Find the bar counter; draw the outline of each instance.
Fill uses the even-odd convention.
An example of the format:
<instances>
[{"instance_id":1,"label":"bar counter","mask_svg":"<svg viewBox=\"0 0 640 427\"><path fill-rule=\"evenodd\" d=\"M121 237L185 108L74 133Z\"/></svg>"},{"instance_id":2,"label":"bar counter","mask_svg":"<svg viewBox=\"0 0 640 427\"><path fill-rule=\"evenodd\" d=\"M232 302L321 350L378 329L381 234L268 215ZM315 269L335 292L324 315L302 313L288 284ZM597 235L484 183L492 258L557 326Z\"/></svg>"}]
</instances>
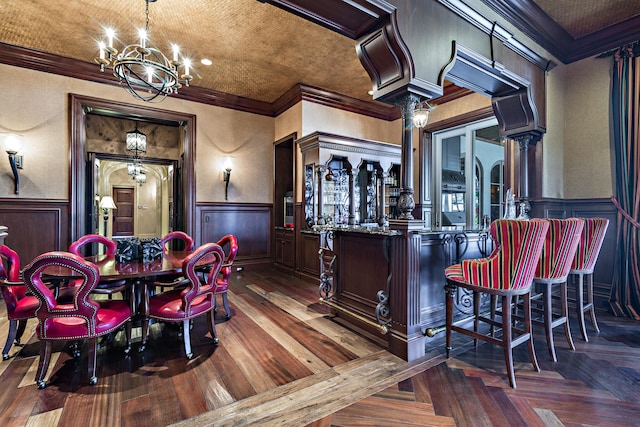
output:
<instances>
[{"instance_id":1,"label":"bar counter","mask_svg":"<svg viewBox=\"0 0 640 427\"><path fill-rule=\"evenodd\" d=\"M409 361L416 359L424 355L430 340L426 332L438 332L445 321L444 268L465 259L484 257L492 251L492 244L487 232L480 230L467 230L450 227L438 229L425 229L419 221L392 221L390 227L341 227L319 226L301 232L309 237L316 235L321 247L332 251L335 256L333 267L333 285L330 291L321 293L321 302L330 306L338 321L359 331L387 347L389 351ZM456 299L457 317L465 317L470 309L470 297L461 293Z\"/></svg>"}]
</instances>

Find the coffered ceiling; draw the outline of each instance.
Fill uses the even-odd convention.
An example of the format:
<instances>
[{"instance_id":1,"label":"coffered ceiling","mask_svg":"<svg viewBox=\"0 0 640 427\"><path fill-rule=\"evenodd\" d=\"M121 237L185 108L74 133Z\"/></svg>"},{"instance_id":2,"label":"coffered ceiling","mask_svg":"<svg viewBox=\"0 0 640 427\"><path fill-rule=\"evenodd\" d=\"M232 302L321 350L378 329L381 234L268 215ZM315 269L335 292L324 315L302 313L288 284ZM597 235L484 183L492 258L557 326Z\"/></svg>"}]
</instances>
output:
<instances>
[{"instance_id":1,"label":"coffered ceiling","mask_svg":"<svg viewBox=\"0 0 640 427\"><path fill-rule=\"evenodd\" d=\"M168 54L172 43L178 43L184 53L195 61L193 89L208 90L212 99L218 94L265 104L273 103L298 83L365 101L371 101L371 83L355 52L354 34L338 31L329 22L345 16L330 16L326 19L310 18L299 4L331 11L331 4L346 4L356 9L360 4L387 4L379 0L315 0L270 1L266 0L159 0L149 4L149 28L151 41ZM121 45L137 39L136 29L145 25L145 0L1 0L0 5L0 50L0 61L12 65L48 67L55 72L62 69L74 77L74 72L95 81L108 82L113 77L107 72L101 74L93 60L98 54L97 42L104 38L103 27L114 27ZM640 0L480 0L496 10L563 62L571 62L640 38ZM204 58L210 59L213 65L205 66L198 62ZM63 59L54 63L48 54L59 56ZM298 4L296 15L288 5Z\"/></svg>"}]
</instances>

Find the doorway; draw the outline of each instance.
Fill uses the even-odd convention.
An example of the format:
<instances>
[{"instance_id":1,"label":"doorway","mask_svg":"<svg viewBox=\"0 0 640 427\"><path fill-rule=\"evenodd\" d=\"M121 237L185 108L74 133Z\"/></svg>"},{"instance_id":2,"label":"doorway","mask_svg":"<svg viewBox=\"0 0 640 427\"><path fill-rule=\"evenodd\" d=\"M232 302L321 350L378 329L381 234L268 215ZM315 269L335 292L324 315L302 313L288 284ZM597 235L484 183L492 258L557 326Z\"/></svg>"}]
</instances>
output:
<instances>
[{"instance_id":1,"label":"doorway","mask_svg":"<svg viewBox=\"0 0 640 427\"><path fill-rule=\"evenodd\" d=\"M170 228L184 231L193 236L195 229L195 181L194 174L195 152L195 115L158 109L153 107L136 105L70 94L71 120L71 131L70 218L70 241L77 240L80 236L94 232L99 219L99 213L95 206L96 188L91 184L96 182L94 159L88 154L86 129L88 116L93 114L179 127L181 136L178 158L173 171L176 197L172 204L173 218L166 218ZM125 160L120 155L120 160Z\"/></svg>"},{"instance_id":2,"label":"doorway","mask_svg":"<svg viewBox=\"0 0 640 427\"><path fill-rule=\"evenodd\" d=\"M112 210L112 236L115 237L134 236L134 203L136 194L135 191L135 187L113 187L113 199L117 209Z\"/></svg>"}]
</instances>

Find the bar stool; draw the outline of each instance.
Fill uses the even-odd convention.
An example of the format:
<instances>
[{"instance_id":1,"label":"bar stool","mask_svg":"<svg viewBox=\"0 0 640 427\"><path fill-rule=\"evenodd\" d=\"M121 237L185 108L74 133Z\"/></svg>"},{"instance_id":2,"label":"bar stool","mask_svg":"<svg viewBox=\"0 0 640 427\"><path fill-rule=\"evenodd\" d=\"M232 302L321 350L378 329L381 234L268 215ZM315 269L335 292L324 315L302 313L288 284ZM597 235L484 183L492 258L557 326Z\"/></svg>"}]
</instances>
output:
<instances>
[{"instance_id":1,"label":"bar stool","mask_svg":"<svg viewBox=\"0 0 640 427\"><path fill-rule=\"evenodd\" d=\"M533 324L544 326L549 353L552 360L557 361L553 338L553 328L564 325L566 339L571 350L575 350L568 321L567 279L576 251L584 225L584 220L579 218L571 218L567 219L546 219L549 223L549 231L546 237L540 259L533 280L534 288L542 288L542 293L535 296L534 300L541 296L542 309L534 308L533 311L542 314L543 320L532 319ZM552 289L553 285L560 285L560 313L553 313L553 301Z\"/></svg>"},{"instance_id":2,"label":"bar stool","mask_svg":"<svg viewBox=\"0 0 640 427\"><path fill-rule=\"evenodd\" d=\"M546 220L536 219L528 221L499 219L491 224L490 229L496 248L488 258L464 260L460 263L446 268L446 358L450 356L452 331L483 340L503 348L507 372L511 387L516 388L514 372L512 349L520 344L527 343L532 364L535 370L540 371L534 350L531 326L530 295L533 277L549 225ZM474 320L473 330L464 328L460 325L453 322L453 303L454 295L458 286L473 291ZM496 322L493 309L491 319L480 315L480 293L485 293L492 297L501 296L503 309L500 322ZM518 295L524 297L524 325L521 329L513 324L511 307ZM491 325L491 332L487 334L479 331L480 321ZM493 333L493 326L500 326L502 330L502 339L494 338Z\"/></svg>"},{"instance_id":3,"label":"bar stool","mask_svg":"<svg viewBox=\"0 0 640 427\"><path fill-rule=\"evenodd\" d=\"M593 298L593 274L595 265L609 224L609 220L604 218L584 218L585 225L571 269L569 273L575 284L576 301L579 326L583 339L588 342L588 338L586 330L584 315L586 311L590 312L591 322L596 333L600 333L596 320L594 303ZM587 279L587 304L584 303L584 279L585 275Z\"/></svg>"}]
</instances>

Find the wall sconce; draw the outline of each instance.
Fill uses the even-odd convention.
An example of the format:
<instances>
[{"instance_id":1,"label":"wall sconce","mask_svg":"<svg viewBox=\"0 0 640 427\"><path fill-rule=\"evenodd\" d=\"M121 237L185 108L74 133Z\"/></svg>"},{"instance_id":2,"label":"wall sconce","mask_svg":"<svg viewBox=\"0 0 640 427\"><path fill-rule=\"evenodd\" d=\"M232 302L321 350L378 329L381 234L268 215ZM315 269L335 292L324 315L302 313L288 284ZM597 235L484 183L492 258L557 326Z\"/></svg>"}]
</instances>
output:
<instances>
[{"instance_id":1,"label":"wall sconce","mask_svg":"<svg viewBox=\"0 0 640 427\"><path fill-rule=\"evenodd\" d=\"M414 110L413 119L413 123L415 127L419 128L423 128L428 123L429 113L435 109L435 105L432 105L427 102L423 102L418 104L417 104Z\"/></svg>"},{"instance_id":2,"label":"wall sconce","mask_svg":"<svg viewBox=\"0 0 640 427\"><path fill-rule=\"evenodd\" d=\"M20 186L18 169L23 169L23 155L16 155L22 147L22 142L23 138L22 135L11 133L0 133L0 139L8 155L15 182L15 194L19 194L19 188Z\"/></svg>"},{"instance_id":3,"label":"wall sconce","mask_svg":"<svg viewBox=\"0 0 640 427\"><path fill-rule=\"evenodd\" d=\"M225 200L228 200L228 189L232 167L232 157L226 157L223 166L224 171L223 172L223 179L225 183Z\"/></svg>"},{"instance_id":4,"label":"wall sconce","mask_svg":"<svg viewBox=\"0 0 640 427\"><path fill-rule=\"evenodd\" d=\"M99 208L101 208L103 212L104 228L104 236L107 237L107 227L108 223L107 222L109 218L109 211L117 208L112 197L113 196L103 196L99 204Z\"/></svg>"}]
</instances>

